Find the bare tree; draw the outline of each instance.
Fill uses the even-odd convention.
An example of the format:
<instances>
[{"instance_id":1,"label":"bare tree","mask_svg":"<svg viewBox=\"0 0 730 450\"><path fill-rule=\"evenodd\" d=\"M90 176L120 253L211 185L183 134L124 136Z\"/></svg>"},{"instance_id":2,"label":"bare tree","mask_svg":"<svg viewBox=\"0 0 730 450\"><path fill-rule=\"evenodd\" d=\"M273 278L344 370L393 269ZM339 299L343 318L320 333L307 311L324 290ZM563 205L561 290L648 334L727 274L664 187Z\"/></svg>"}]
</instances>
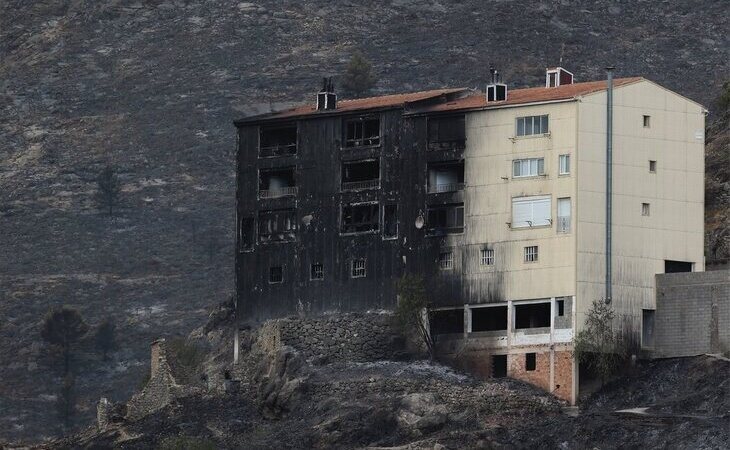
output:
<instances>
[{"instance_id":1,"label":"bare tree","mask_svg":"<svg viewBox=\"0 0 730 450\"><path fill-rule=\"evenodd\" d=\"M398 302L395 311L395 317L397 324L403 333L407 336L415 332L426 348L432 360L435 355L435 351L434 342L428 328L428 315L429 303L427 298L423 280L420 276L409 275L405 275L397 282Z\"/></svg>"},{"instance_id":2,"label":"bare tree","mask_svg":"<svg viewBox=\"0 0 730 450\"><path fill-rule=\"evenodd\" d=\"M102 210L107 210L109 215L112 216L114 209L119 203L121 192L121 186L114 169L110 166L106 166L97 177L97 192L95 197L98 207Z\"/></svg>"}]
</instances>

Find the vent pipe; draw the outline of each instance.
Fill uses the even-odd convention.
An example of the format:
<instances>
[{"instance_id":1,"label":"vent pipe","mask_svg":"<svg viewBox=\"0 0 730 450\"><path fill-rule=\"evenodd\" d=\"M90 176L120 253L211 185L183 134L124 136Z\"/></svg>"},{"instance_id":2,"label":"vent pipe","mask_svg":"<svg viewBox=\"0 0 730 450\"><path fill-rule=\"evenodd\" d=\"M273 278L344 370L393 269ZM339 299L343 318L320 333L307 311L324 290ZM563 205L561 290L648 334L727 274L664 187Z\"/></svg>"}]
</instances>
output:
<instances>
[{"instance_id":1,"label":"vent pipe","mask_svg":"<svg viewBox=\"0 0 730 450\"><path fill-rule=\"evenodd\" d=\"M611 66L606 67L607 77L607 85L606 136L606 215L605 258L606 273L605 276L605 301L607 304L612 302L612 180L612 144L613 122L613 71L616 67Z\"/></svg>"}]
</instances>

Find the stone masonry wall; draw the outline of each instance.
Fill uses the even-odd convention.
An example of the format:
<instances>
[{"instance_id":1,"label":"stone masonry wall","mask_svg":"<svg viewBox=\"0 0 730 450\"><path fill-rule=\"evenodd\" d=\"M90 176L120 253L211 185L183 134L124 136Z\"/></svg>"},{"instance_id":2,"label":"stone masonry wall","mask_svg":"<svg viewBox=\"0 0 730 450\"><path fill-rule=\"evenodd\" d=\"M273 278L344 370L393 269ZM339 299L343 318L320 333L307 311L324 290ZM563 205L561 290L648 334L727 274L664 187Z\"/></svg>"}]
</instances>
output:
<instances>
[{"instance_id":1,"label":"stone masonry wall","mask_svg":"<svg viewBox=\"0 0 730 450\"><path fill-rule=\"evenodd\" d=\"M654 329L654 345L652 357L674 357L723 352L730 350L730 271L712 271L687 273L661 274L656 276L657 296Z\"/></svg>"},{"instance_id":2,"label":"stone masonry wall","mask_svg":"<svg viewBox=\"0 0 730 450\"><path fill-rule=\"evenodd\" d=\"M322 358L328 362L346 361L359 362L387 359L397 359L403 355L404 340L391 323L392 315L387 313L352 313L312 318L290 318L271 320L261 327L257 344L261 350L270 353L283 346L291 346L307 358Z\"/></svg>"}]
</instances>

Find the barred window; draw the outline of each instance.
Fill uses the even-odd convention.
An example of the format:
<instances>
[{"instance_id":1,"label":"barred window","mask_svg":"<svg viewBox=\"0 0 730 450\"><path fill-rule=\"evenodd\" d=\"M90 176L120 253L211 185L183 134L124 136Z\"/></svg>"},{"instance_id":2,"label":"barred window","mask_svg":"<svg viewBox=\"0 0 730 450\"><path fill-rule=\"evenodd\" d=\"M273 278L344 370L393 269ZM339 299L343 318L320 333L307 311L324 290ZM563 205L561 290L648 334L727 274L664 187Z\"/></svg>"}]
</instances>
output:
<instances>
[{"instance_id":1,"label":"barred window","mask_svg":"<svg viewBox=\"0 0 730 450\"><path fill-rule=\"evenodd\" d=\"M538 260L538 246L528 246L524 248L524 261L527 262L537 262Z\"/></svg>"},{"instance_id":2,"label":"barred window","mask_svg":"<svg viewBox=\"0 0 730 450\"><path fill-rule=\"evenodd\" d=\"M366 260L363 258L359 259L355 259L351 261L351 278L355 278L366 277Z\"/></svg>"},{"instance_id":3,"label":"barred window","mask_svg":"<svg viewBox=\"0 0 730 450\"><path fill-rule=\"evenodd\" d=\"M440 252L438 261L439 265L439 268L443 270L452 269L454 263L453 256L453 252Z\"/></svg>"},{"instance_id":4,"label":"barred window","mask_svg":"<svg viewBox=\"0 0 730 450\"><path fill-rule=\"evenodd\" d=\"M483 249L481 250L480 259L480 264L484 266L487 266L494 265L494 250L492 249Z\"/></svg>"},{"instance_id":5,"label":"barred window","mask_svg":"<svg viewBox=\"0 0 730 450\"><path fill-rule=\"evenodd\" d=\"M311 265L310 276L310 280L322 280L324 277L323 265L320 263L315 263Z\"/></svg>"}]
</instances>

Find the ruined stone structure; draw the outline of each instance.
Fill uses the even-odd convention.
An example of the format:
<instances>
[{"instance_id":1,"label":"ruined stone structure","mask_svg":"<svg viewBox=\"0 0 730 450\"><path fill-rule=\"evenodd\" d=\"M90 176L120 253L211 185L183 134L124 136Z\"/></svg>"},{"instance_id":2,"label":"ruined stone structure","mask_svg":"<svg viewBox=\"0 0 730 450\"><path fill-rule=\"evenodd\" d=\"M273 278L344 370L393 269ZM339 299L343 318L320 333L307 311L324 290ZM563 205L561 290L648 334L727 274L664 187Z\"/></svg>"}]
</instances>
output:
<instances>
[{"instance_id":1,"label":"ruined stone structure","mask_svg":"<svg viewBox=\"0 0 730 450\"><path fill-rule=\"evenodd\" d=\"M237 315L243 325L272 318L392 308L396 303L395 281L405 273L423 276L432 307L429 315L430 329L444 355L485 374L513 376L529 381L574 402L578 388L577 370L569 352L592 301L603 298L606 287L606 134L607 82L574 83L572 73L555 67L547 70L545 87L511 90L494 74L485 94L459 88L340 101L327 82L313 104L237 121ZM617 330L639 342L643 310L655 308L654 277L656 273L703 270L704 107L645 79L636 77L613 80L613 183L612 303L617 314Z\"/></svg>"}]
</instances>

